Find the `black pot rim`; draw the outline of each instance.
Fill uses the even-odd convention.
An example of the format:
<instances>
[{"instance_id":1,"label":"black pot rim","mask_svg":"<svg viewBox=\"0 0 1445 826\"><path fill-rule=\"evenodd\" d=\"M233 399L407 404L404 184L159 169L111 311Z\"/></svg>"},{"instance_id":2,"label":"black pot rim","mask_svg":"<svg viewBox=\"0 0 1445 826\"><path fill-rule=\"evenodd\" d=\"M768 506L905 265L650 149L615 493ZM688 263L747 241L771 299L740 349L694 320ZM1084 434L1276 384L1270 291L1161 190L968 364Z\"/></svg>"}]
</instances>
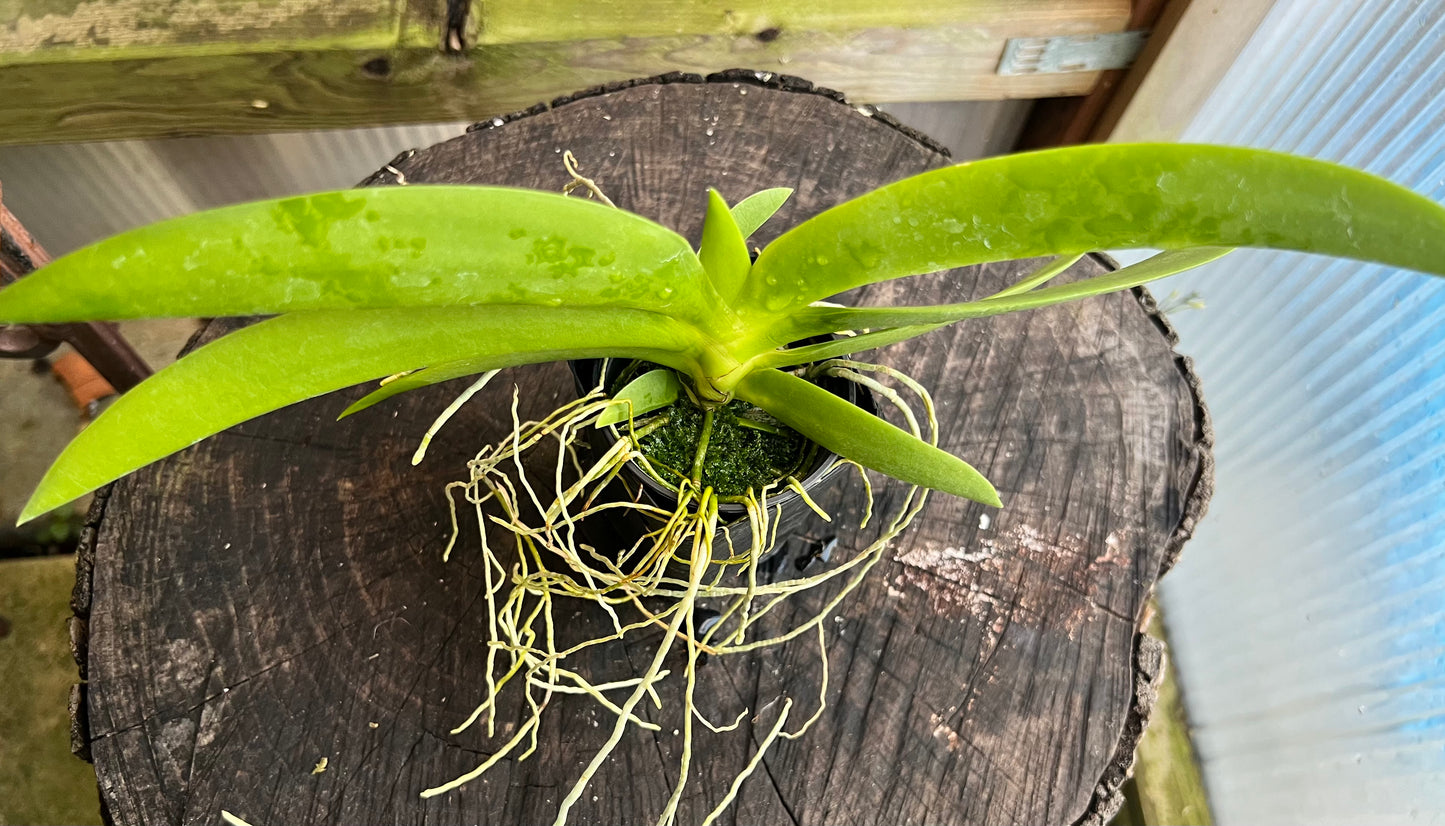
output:
<instances>
[{"instance_id":1,"label":"black pot rim","mask_svg":"<svg viewBox=\"0 0 1445 826\"><path fill-rule=\"evenodd\" d=\"M825 482L833 471L839 466L841 456L809 440L819 453L810 472L798 480L800 486L810 494ZM603 366L609 359L575 359L569 362L579 396L592 391L599 383ZM660 482L635 462L630 461L624 471L639 482L653 499L660 504L677 502L675 491ZM833 387L822 386L844 399L870 412L876 412L871 393L867 389L854 382L838 379ZM790 485L778 489L767 501L770 509L776 505L788 506L792 502L803 498ZM719 504L719 513L730 520L746 514L745 505L729 502ZM614 427L608 427L605 435L609 447L620 438Z\"/></svg>"}]
</instances>

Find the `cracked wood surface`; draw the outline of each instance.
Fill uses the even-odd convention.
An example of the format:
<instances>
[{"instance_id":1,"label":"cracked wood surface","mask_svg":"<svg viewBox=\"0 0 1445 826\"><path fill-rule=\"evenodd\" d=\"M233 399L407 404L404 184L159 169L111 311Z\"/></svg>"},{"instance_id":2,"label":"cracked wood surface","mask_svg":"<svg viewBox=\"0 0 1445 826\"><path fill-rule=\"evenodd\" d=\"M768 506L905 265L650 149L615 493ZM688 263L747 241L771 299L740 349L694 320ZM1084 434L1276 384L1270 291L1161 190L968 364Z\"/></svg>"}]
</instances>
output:
<instances>
[{"instance_id":1,"label":"cracked wood surface","mask_svg":"<svg viewBox=\"0 0 1445 826\"><path fill-rule=\"evenodd\" d=\"M589 700L558 697L542 722L537 753L452 793L423 801L417 794L476 766L498 745L479 730L448 734L483 696L486 625L476 539L441 563L449 522L443 489L480 445L503 435L513 384L522 386L522 415L535 417L573 396L565 367L554 365L509 371L452 419L417 469L408 464L415 441L459 389L454 384L418 392L338 423L334 416L367 388L337 392L237 427L119 483L97 504L92 581L84 559L76 613L88 616L88 737L105 803L117 824L215 822L222 807L253 823L548 823L573 779L607 737L608 721ZM935 389L946 447L973 462L997 484L1006 504L1001 511L939 495L859 590L826 621L830 685L826 708L807 737L777 743L724 818L725 823L1099 823L1111 813L1148 703L1149 666L1136 657L1138 621L1150 589L1200 516L1209 490L1208 424L1186 362L1172 352L1173 336L1142 291L959 326L875 355ZM793 186L798 192L755 241L873 186L948 163L937 151L889 123L795 84L785 89L723 81L641 84L526 113L392 162L410 183L471 181L559 189L566 180L559 153L568 148L617 203L698 237L707 185L734 201L762 187ZM678 822L701 821L772 724L785 697L799 721L818 708L818 646L807 636L783 647L709 662L699 674L698 700L718 724L747 712L733 734L701 732ZM632 729L573 812L576 823L631 823L657 817L676 779L681 719L644 705L661 733ZM985 295L1021 275L1024 265L993 265L868 288L862 300L917 302ZM642 671L656 637L596 648L586 664L596 682ZM840 544L833 559L861 547L876 529L856 530L862 495L855 485L837 485L824 503L840 516ZM601 634L606 620L588 607L561 609L561 635ZM821 608L826 590L772 612L770 629L788 627ZM516 694L507 695L499 719L499 740L524 719ZM769 576L797 576L792 555L770 568ZM881 486L879 507L898 501L900 485ZM218 336L237 322L214 322L201 336ZM1103 262L1086 258L1076 274L1100 271Z\"/></svg>"}]
</instances>

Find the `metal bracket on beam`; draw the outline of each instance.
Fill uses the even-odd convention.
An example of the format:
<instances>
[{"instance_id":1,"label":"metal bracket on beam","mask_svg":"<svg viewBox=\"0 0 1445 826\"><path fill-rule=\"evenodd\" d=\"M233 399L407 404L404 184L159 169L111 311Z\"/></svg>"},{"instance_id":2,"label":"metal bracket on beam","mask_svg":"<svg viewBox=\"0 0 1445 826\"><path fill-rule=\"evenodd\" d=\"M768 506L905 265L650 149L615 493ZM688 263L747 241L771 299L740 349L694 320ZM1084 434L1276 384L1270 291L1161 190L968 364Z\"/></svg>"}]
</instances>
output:
<instances>
[{"instance_id":1,"label":"metal bracket on beam","mask_svg":"<svg viewBox=\"0 0 1445 826\"><path fill-rule=\"evenodd\" d=\"M1012 38L1007 41L996 74L1003 75L1051 74L1127 68L1139 54L1148 36L1147 30L1125 32L1029 38Z\"/></svg>"}]
</instances>

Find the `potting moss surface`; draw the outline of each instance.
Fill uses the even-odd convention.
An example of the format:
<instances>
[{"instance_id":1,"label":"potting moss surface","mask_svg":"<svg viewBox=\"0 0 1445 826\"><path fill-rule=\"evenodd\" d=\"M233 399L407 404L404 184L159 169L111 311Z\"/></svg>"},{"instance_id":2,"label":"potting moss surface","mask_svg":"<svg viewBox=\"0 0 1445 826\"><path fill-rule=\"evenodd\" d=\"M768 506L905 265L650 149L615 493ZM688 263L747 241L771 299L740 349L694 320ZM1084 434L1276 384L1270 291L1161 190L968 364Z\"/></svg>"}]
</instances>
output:
<instances>
[{"instance_id":1,"label":"potting moss surface","mask_svg":"<svg viewBox=\"0 0 1445 826\"><path fill-rule=\"evenodd\" d=\"M743 401L735 400L717 409L703 463L702 484L713 488L718 495L725 498L742 497L750 489L758 491L768 484L798 473L809 453L809 442L800 435ZM689 401L679 401L667 408L668 425L641 439L640 447L658 471L676 485L690 474L702 428L704 413Z\"/></svg>"}]
</instances>

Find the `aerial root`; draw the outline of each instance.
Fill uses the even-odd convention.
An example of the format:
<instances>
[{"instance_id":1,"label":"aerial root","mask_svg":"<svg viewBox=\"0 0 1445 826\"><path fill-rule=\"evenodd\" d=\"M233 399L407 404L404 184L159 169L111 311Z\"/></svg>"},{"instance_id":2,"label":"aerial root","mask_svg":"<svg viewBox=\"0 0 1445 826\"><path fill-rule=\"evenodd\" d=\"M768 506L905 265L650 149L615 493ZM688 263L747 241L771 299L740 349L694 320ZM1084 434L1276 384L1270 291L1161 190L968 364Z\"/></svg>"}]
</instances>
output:
<instances>
[{"instance_id":1,"label":"aerial root","mask_svg":"<svg viewBox=\"0 0 1445 826\"><path fill-rule=\"evenodd\" d=\"M421 793L426 798L458 788L508 758L523 760L535 750L541 717L552 702L584 694L615 720L606 743L581 772L559 806L556 823L561 825L630 726L657 731L662 728L637 716L636 707L646 699L661 710L660 686L679 675L662 666L675 647L684 646L678 780L657 824L674 824L689 775L694 745L694 718L716 734L737 729L747 710L727 726L714 725L694 700L702 656L723 656L782 644L810 632L816 634L821 672L816 709L796 731L785 728L795 700L788 696L751 759L705 822L713 822L726 808L775 740L798 738L822 717L829 697L826 619L861 582L925 504L926 490L909 488L876 539L851 555L840 553L826 571L781 582L760 579L759 562L777 549L776 485L744 497L747 547L736 546L719 517L719 501L711 489L682 483L677 509L669 512L636 496L615 500L602 493L628 462L643 461L636 436L621 439L589 465L575 445L610 404L599 388L536 421L521 421L515 389L511 406L512 430L505 439L482 449L468 464L468 479L446 486L453 532L445 553L449 557L461 532L463 502L471 505L480 537L489 642L481 703L452 733L457 734L485 719L488 738L494 736L500 698L510 689L524 701L521 723L485 762L460 777ZM918 383L887 367L832 359L809 369L868 386L895 407L913 434L937 444L937 425L932 400ZM649 629L662 632L645 673L629 679L593 682L576 663L593 646L634 638ZM612 633L564 646L558 638L556 619L560 600L592 602L609 617ZM631 547L611 555L584 542L585 521L630 513L653 527ZM800 622L759 635L762 621L782 602L822 586L832 586L820 610ZM835 467L852 466L863 480L866 497L865 526L872 517L873 490L861 468L845 459ZM922 405L926 430L904 395L880 381L880 376L904 387ZM488 539L488 525L501 526L512 539L513 548L496 548ZM703 603L718 606L717 616L699 625L695 610ZM804 504L831 521L825 510L804 493ZM481 388L473 385L446 415ZM786 479L780 487L801 488L795 479ZM636 422L618 429L627 434Z\"/></svg>"}]
</instances>

